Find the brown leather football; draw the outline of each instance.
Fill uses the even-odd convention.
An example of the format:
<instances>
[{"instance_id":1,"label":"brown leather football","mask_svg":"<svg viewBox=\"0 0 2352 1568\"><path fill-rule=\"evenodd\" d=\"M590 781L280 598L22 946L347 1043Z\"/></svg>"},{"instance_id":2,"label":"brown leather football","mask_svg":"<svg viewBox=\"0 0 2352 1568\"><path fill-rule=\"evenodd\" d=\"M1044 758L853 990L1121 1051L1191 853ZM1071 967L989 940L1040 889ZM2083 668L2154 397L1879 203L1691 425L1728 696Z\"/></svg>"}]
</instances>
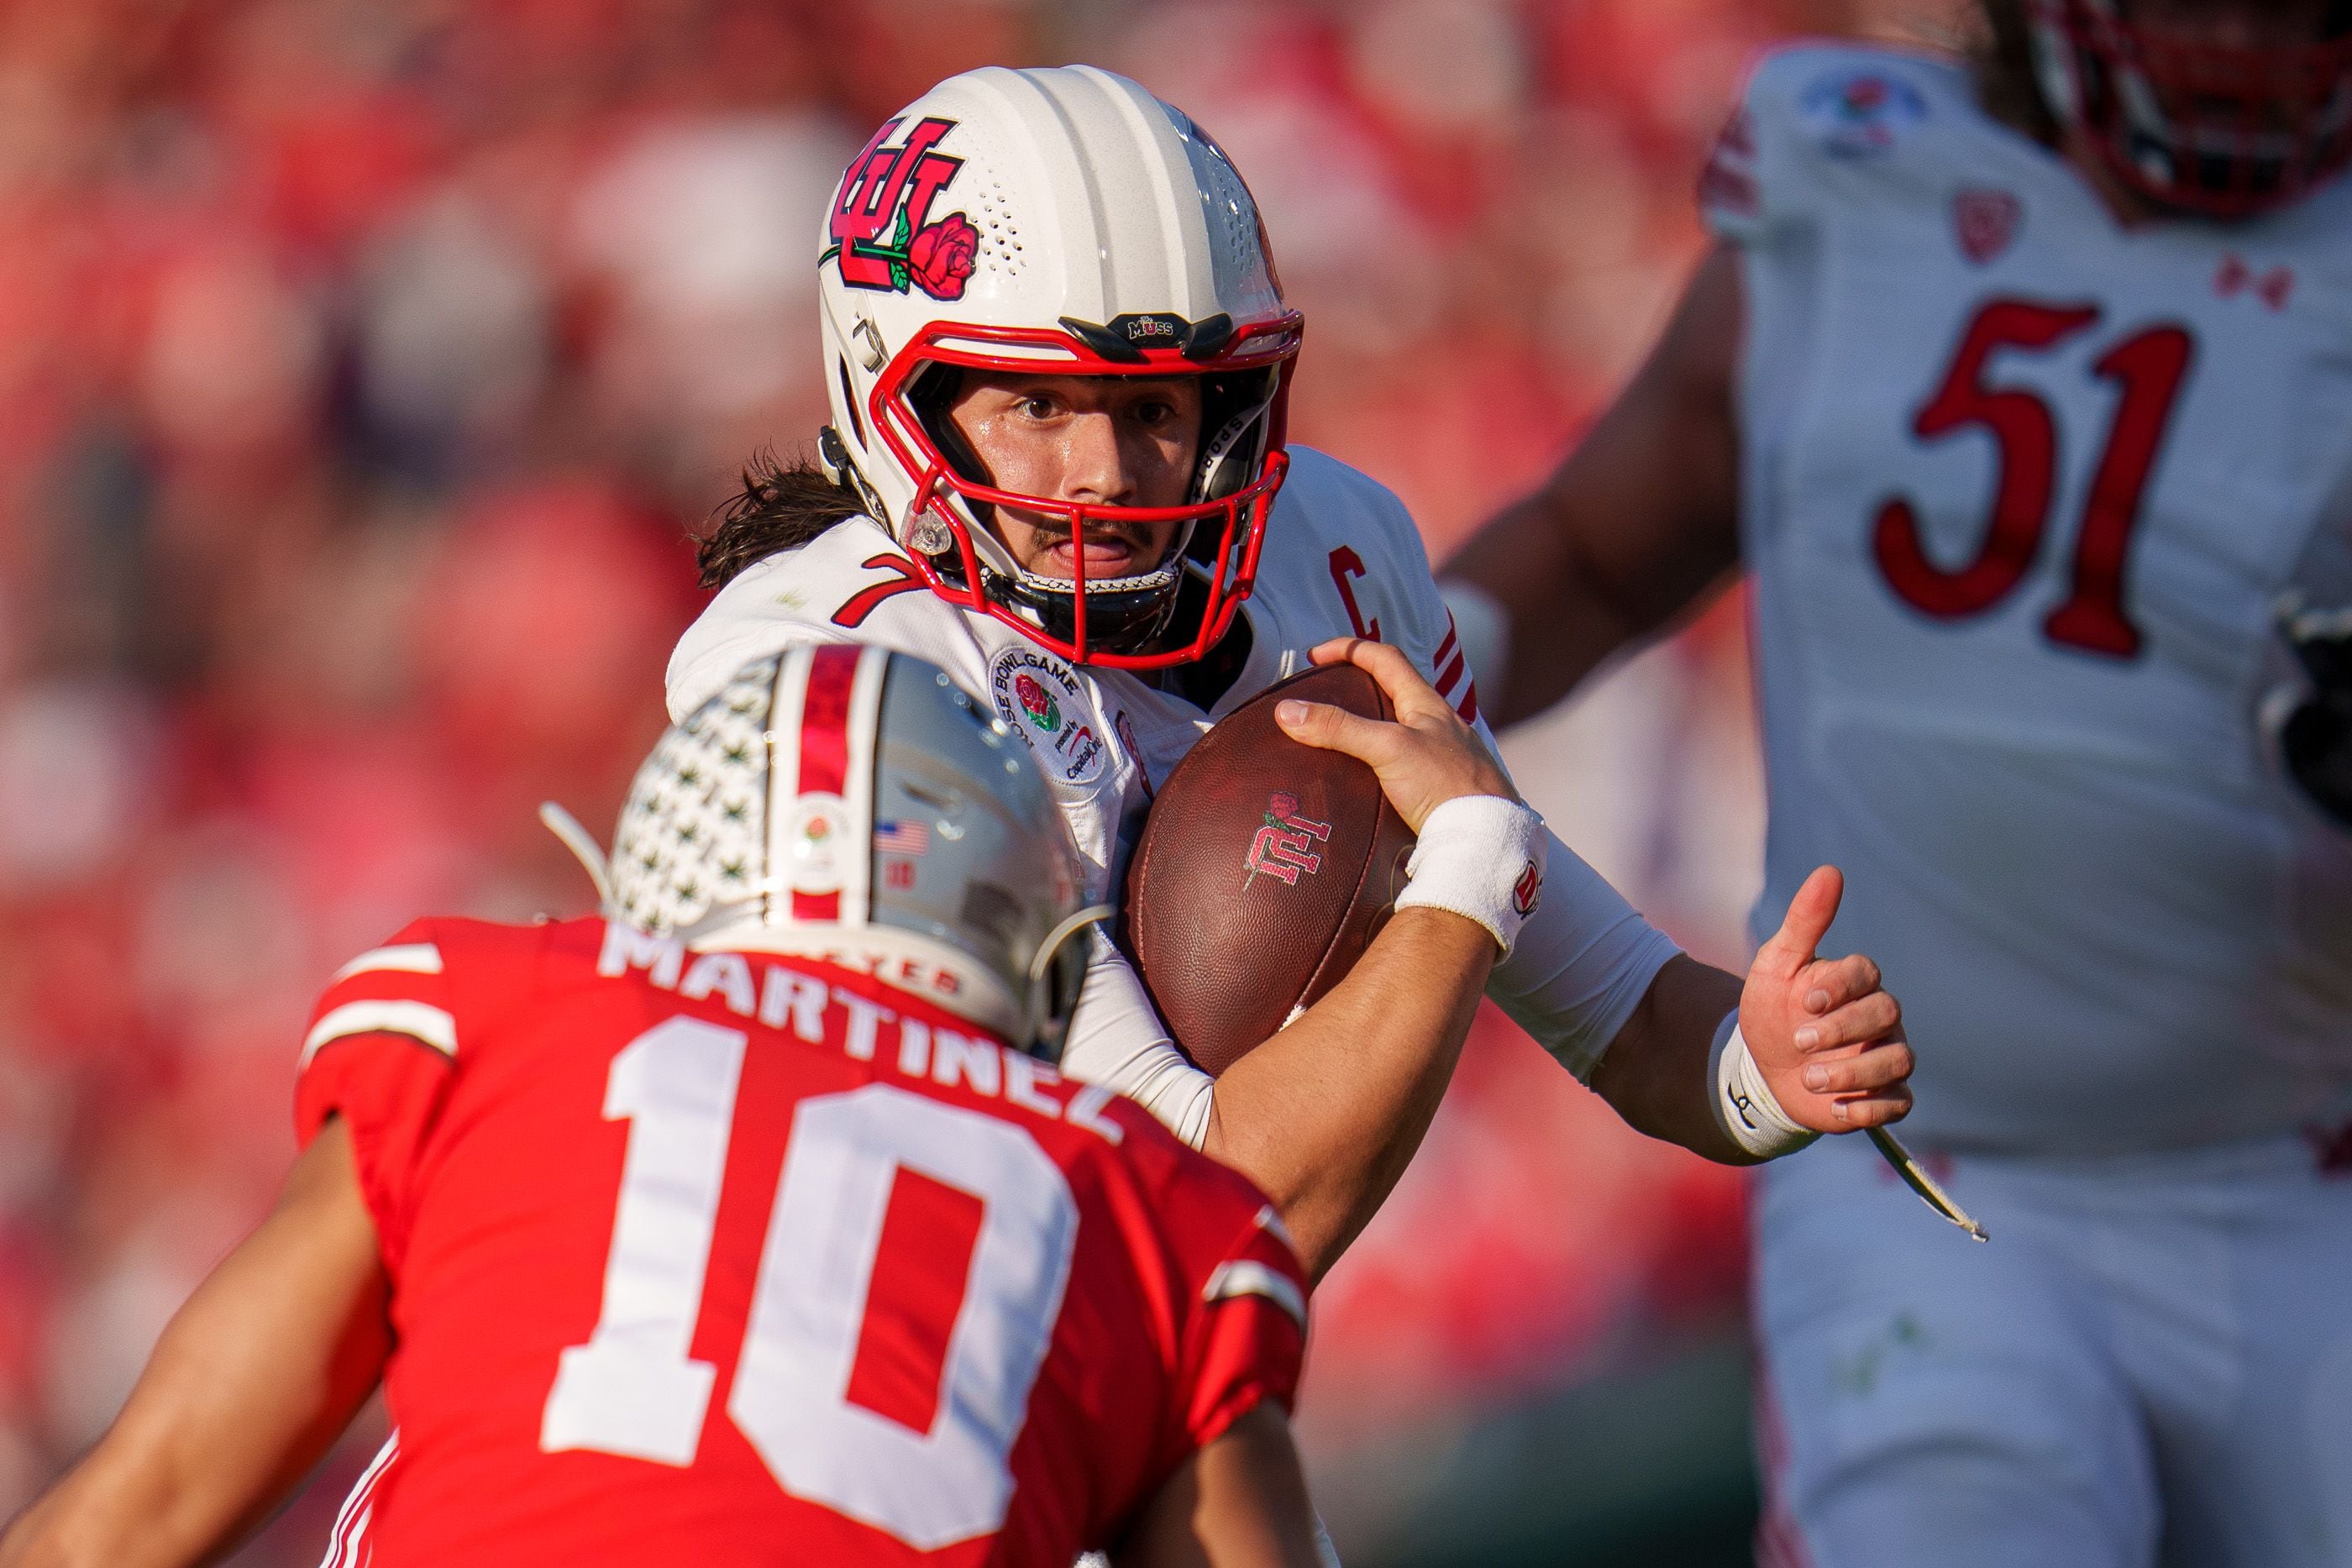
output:
<instances>
[{"instance_id":1,"label":"brown leather football","mask_svg":"<svg viewBox=\"0 0 2352 1568\"><path fill-rule=\"evenodd\" d=\"M1182 1049L1206 1072L1219 1073L1343 979L1392 910L1416 839L1387 802L1370 768L1352 758L1294 742L1274 722L1275 703L1293 695L1370 716L1391 717L1390 705L1371 676L1351 664L1315 668L1269 688L1213 727L1159 789L1126 879L1124 933L1147 989Z\"/></svg>"}]
</instances>

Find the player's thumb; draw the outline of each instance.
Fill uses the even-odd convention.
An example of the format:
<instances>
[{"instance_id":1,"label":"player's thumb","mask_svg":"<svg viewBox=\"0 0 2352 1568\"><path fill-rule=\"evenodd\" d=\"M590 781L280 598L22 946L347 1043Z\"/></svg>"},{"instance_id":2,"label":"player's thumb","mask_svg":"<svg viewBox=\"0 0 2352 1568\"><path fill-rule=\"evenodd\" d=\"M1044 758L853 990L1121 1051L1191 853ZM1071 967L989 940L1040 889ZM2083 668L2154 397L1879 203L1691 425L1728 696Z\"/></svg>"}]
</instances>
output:
<instances>
[{"instance_id":1,"label":"player's thumb","mask_svg":"<svg viewBox=\"0 0 2352 1568\"><path fill-rule=\"evenodd\" d=\"M1822 865L1810 875L1793 896L1780 929L1759 949L1755 967L1780 975L1790 975L1813 959L1819 944L1836 917L1843 894L1843 873L1833 865Z\"/></svg>"},{"instance_id":2,"label":"player's thumb","mask_svg":"<svg viewBox=\"0 0 2352 1568\"><path fill-rule=\"evenodd\" d=\"M1275 716L1281 729L1293 739L1318 748L1335 750L1376 767L1389 755L1382 732L1391 727L1329 705L1290 698L1277 703Z\"/></svg>"}]
</instances>

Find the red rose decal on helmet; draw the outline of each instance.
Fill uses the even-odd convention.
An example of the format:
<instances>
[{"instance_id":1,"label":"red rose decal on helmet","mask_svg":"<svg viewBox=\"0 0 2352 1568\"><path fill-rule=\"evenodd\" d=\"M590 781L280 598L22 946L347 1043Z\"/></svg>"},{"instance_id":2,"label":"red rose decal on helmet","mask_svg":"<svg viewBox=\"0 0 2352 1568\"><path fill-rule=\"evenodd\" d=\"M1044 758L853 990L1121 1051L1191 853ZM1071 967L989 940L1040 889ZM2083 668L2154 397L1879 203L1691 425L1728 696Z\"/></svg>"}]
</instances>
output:
<instances>
[{"instance_id":1,"label":"red rose decal on helmet","mask_svg":"<svg viewBox=\"0 0 2352 1568\"><path fill-rule=\"evenodd\" d=\"M961 298L966 281L974 274L979 237L978 232L959 211L915 234L908 248L907 265L912 282L935 298L950 301Z\"/></svg>"}]
</instances>

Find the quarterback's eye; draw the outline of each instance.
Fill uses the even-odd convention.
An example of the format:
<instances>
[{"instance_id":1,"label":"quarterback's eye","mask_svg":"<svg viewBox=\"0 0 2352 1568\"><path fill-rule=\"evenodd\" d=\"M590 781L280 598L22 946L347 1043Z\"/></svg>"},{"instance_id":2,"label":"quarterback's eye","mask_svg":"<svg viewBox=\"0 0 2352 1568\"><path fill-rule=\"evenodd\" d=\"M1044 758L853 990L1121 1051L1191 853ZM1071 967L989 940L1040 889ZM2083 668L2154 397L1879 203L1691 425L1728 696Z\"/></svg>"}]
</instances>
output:
<instances>
[{"instance_id":1,"label":"quarterback's eye","mask_svg":"<svg viewBox=\"0 0 2352 1568\"><path fill-rule=\"evenodd\" d=\"M1048 394L1038 392L1026 395L1019 405L1022 413L1028 417L1039 420L1050 419L1059 412L1057 403Z\"/></svg>"},{"instance_id":2,"label":"quarterback's eye","mask_svg":"<svg viewBox=\"0 0 2352 1568\"><path fill-rule=\"evenodd\" d=\"M1130 415L1139 423L1150 426L1157 426L1167 423L1176 416L1176 411L1172 403L1160 399L1147 399L1135 405Z\"/></svg>"}]
</instances>

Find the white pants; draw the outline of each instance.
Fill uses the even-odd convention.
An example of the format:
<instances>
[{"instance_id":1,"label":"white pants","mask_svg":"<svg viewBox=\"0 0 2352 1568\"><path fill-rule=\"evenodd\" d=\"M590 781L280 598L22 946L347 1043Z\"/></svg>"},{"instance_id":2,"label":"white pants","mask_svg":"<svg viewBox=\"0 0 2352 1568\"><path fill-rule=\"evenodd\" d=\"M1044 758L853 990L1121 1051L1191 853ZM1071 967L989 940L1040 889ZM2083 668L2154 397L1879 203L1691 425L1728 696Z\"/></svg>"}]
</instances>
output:
<instances>
[{"instance_id":1,"label":"white pants","mask_svg":"<svg viewBox=\"0 0 2352 1568\"><path fill-rule=\"evenodd\" d=\"M2310 1568L2352 1565L2352 1174L2324 1175L2301 1138L2158 1155L2052 1161L1969 1156L1950 1164L1946 1184L1992 1235L1981 1246L1931 1215L1857 1137L1830 1139L1761 1173L1759 1189L1755 1306L1762 1358L1758 1427L1767 1490L1758 1560L1770 1568Z\"/></svg>"}]
</instances>

